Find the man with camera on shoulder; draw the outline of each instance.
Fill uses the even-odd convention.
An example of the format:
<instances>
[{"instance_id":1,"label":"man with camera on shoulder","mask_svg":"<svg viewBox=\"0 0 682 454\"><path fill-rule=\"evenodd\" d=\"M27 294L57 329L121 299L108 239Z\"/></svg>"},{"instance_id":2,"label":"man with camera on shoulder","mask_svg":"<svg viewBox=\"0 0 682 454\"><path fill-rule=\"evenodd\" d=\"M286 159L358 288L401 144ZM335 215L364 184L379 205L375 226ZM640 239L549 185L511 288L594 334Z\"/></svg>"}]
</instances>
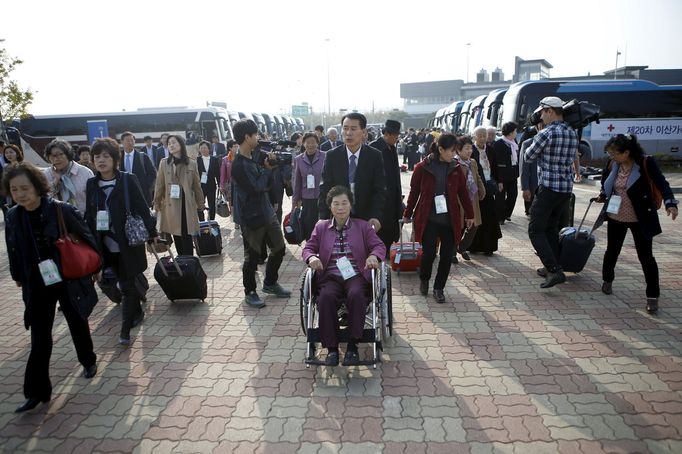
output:
<instances>
[{"instance_id":1,"label":"man with camera on shoulder","mask_svg":"<svg viewBox=\"0 0 682 454\"><path fill-rule=\"evenodd\" d=\"M254 158L253 153L258 145L258 125L252 120L241 120L232 127L234 137L239 146L239 152L232 163L232 180L234 184L233 202L234 206L234 222L240 225L244 244L243 282L245 294L245 304L258 308L266 306L256 292L256 281L255 276L259 259L264 243L271 250L266 266L262 292L286 298L292 294L277 282L278 274L285 252L284 238L276 215L268 196L272 166L269 159L264 159L260 165Z\"/></svg>"}]
</instances>

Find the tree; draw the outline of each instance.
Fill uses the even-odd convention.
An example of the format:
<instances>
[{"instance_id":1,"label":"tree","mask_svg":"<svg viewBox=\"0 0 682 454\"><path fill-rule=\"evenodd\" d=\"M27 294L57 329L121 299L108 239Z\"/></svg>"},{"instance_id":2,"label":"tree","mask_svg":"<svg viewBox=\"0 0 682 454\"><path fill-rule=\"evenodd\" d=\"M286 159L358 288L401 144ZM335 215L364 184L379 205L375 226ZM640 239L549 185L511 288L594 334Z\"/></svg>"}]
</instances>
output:
<instances>
[{"instance_id":1,"label":"tree","mask_svg":"<svg viewBox=\"0 0 682 454\"><path fill-rule=\"evenodd\" d=\"M20 59L10 56L4 48L0 48L0 117L6 121L10 121L14 119L28 116L28 106L33 102L33 93L30 89L22 90L16 81L10 78L11 73L15 70L17 66L24 62Z\"/></svg>"}]
</instances>

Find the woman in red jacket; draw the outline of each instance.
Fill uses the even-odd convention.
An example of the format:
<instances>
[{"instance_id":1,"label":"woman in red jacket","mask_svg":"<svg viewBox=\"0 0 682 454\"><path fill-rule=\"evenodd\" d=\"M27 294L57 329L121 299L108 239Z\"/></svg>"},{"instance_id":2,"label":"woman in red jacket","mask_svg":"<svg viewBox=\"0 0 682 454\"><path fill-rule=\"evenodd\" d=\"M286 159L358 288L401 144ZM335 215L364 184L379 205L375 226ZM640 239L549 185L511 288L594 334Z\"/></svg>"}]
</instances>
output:
<instances>
[{"instance_id":1,"label":"woman in red jacket","mask_svg":"<svg viewBox=\"0 0 682 454\"><path fill-rule=\"evenodd\" d=\"M420 269L420 291L425 297L428 293L429 283L436 254L437 241L440 240L440 258L437 272L433 287L433 294L438 304L445 303L444 289L451 265L451 258L455 247L462 235L461 228L460 202L465 212L465 222L468 229L473 225L474 214L472 204L467 190L465 174L454 159L459 140L452 134L447 133L441 135L436 142L432 143L427 157L415 167L411 180L411 187L404 215L406 221L414 215L415 241L422 243L423 253Z\"/></svg>"}]
</instances>

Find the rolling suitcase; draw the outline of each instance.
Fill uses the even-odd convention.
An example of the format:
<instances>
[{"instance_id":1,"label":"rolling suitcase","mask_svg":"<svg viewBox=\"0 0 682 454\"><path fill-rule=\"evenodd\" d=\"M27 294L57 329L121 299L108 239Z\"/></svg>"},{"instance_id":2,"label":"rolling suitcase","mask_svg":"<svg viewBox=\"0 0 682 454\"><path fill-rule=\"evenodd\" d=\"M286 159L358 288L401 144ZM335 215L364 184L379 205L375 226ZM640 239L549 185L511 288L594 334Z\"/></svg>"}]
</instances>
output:
<instances>
[{"instance_id":1,"label":"rolling suitcase","mask_svg":"<svg viewBox=\"0 0 682 454\"><path fill-rule=\"evenodd\" d=\"M401 219L400 224L400 241L391 245L389 255L391 265L391 269L399 273L402 271L412 272L418 270L421 262L422 252L421 244L417 242L404 242L402 236L402 230L404 222Z\"/></svg>"},{"instance_id":2,"label":"rolling suitcase","mask_svg":"<svg viewBox=\"0 0 682 454\"><path fill-rule=\"evenodd\" d=\"M222 239L220 227L217 221L202 221L199 223L200 227L199 234L196 238L196 247L198 256L203 256L218 255L222 253Z\"/></svg>"},{"instance_id":3,"label":"rolling suitcase","mask_svg":"<svg viewBox=\"0 0 682 454\"><path fill-rule=\"evenodd\" d=\"M286 214L283 220L283 230L286 241L290 244L299 245L304 240L303 235L303 230L301 217L302 213L302 208L297 207L290 213Z\"/></svg>"},{"instance_id":4,"label":"rolling suitcase","mask_svg":"<svg viewBox=\"0 0 682 454\"><path fill-rule=\"evenodd\" d=\"M152 247L157 263L154 270L154 277L161 287L168 299L172 302L179 300L199 300L203 301L207 296L207 277L198 258L193 256L179 256L175 257L170 249L168 250L169 256L160 258L155 247Z\"/></svg>"},{"instance_id":5,"label":"rolling suitcase","mask_svg":"<svg viewBox=\"0 0 682 454\"><path fill-rule=\"evenodd\" d=\"M559 252L560 250L559 263L564 271L578 273L584 268L596 243L596 239L593 233L596 227L590 230L583 228L583 224L592 204L597 199L591 199L580 224L577 229L574 227L566 227L562 229L559 234Z\"/></svg>"}]
</instances>

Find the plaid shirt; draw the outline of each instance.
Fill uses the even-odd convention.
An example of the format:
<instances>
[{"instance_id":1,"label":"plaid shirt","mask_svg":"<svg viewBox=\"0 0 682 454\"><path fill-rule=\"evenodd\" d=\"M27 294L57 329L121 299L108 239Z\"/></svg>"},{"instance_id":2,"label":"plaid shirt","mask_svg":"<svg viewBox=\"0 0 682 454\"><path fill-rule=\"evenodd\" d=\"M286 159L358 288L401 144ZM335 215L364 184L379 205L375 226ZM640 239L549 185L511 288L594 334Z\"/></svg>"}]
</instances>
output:
<instances>
[{"instance_id":1,"label":"plaid shirt","mask_svg":"<svg viewBox=\"0 0 682 454\"><path fill-rule=\"evenodd\" d=\"M534 137L531 144L527 147L524 156L527 161L538 160L539 184L555 192L568 193L572 192L573 186L573 164L578 148L578 141L576 133L567 123L560 121L554 121Z\"/></svg>"}]
</instances>

